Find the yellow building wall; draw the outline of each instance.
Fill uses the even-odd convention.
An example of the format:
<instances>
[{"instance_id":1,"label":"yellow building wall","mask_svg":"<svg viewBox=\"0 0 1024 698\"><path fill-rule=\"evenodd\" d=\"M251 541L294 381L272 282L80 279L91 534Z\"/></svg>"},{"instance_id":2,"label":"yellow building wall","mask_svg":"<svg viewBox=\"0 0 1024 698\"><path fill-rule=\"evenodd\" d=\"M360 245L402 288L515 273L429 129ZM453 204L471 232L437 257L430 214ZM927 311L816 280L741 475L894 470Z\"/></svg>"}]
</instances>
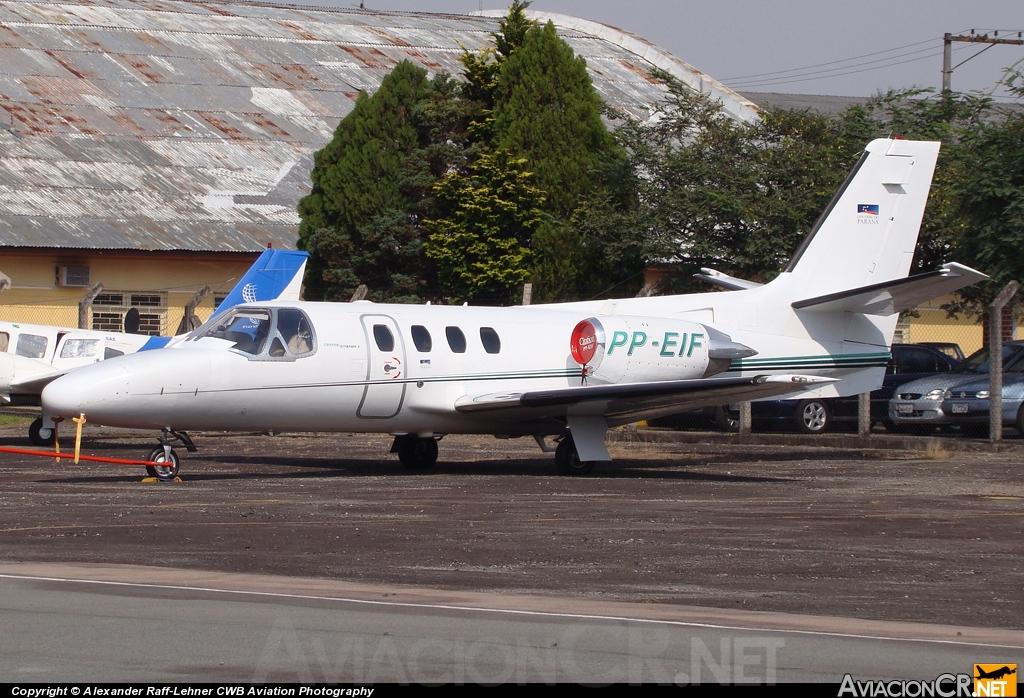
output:
<instances>
[{"instance_id":1,"label":"yellow building wall","mask_svg":"<svg viewBox=\"0 0 1024 698\"><path fill-rule=\"evenodd\" d=\"M90 284L103 283L103 292L122 291L166 294L166 318L160 333L167 336L176 332L184 313L184 307L200 289L208 285L212 292L197 309L197 315L204 320L213 312L214 296L227 294L259 254L193 255L100 254L64 255L0 253L0 271L11 278L11 286L0 295L0 320L19 322L78 327L78 304L90 289L85 287L62 287L57 284L56 269L61 266L88 266L90 270ZM94 311L103 309L94 305Z\"/></svg>"}]
</instances>

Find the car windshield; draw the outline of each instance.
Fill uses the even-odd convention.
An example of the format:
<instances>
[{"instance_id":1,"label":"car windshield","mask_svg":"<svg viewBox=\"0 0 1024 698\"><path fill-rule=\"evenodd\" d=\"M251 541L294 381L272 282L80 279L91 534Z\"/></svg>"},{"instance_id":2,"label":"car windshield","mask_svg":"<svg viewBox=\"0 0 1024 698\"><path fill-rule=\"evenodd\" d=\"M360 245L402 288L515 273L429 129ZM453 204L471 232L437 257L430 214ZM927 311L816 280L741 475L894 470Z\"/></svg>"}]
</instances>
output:
<instances>
[{"instance_id":1,"label":"car windshield","mask_svg":"<svg viewBox=\"0 0 1024 698\"><path fill-rule=\"evenodd\" d=\"M977 351L968 357L955 368L953 372L960 373L989 374L989 352L988 348L982 348ZM1004 345L1001 352L1003 361L1005 366L1008 359L1019 351L1019 346L1010 346ZM1020 365L1020 368L1012 369L1008 367L1003 370L1007 371L1016 370L1024 370L1024 366L1019 360L1013 364Z\"/></svg>"}]
</instances>

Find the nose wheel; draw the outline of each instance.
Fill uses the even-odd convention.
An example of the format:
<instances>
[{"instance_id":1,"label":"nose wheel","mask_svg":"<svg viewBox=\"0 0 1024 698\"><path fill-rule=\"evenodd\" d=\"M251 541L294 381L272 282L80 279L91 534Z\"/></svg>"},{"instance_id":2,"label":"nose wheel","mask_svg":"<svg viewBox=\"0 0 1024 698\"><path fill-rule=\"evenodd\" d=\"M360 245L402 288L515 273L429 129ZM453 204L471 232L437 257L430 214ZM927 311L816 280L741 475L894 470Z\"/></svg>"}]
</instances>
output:
<instances>
[{"instance_id":1,"label":"nose wheel","mask_svg":"<svg viewBox=\"0 0 1024 698\"><path fill-rule=\"evenodd\" d=\"M179 468L179 460L175 451L171 448L161 445L151 450L145 459L158 464L146 466L147 473L150 477L154 477L161 481L166 482L174 481L178 474Z\"/></svg>"},{"instance_id":2,"label":"nose wheel","mask_svg":"<svg viewBox=\"0 0 1024 698\"><path fill-rule=\"evenodd\" d=\"M177 441L184 445L187 451L194 452L198 450L187 433L165 428L161 433L159 445L148 452L146 460L157 464L155 465L146 465L147 476L154 477L163 482L170 482L175 480L178 475L180 462L176 453L170 445L172 439Z\"/></svg>"}]
</instances>

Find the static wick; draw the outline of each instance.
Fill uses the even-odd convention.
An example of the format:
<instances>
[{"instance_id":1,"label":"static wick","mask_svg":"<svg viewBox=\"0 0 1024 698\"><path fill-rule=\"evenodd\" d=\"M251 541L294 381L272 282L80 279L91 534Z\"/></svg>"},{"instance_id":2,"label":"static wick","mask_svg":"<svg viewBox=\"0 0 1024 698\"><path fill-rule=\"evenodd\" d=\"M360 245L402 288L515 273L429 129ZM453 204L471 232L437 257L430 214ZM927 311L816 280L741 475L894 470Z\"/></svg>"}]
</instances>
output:
<instances>
[{"instance_id":1,"label":"static wick","mask_svg":"<svg viewBox=\"0 0 1024 698\"><path fill-rule=\"evenodd\" d=\"M87 421L84 413L80 413L80 417L72 418L76 425L76 435L74 457L74 463L78 465L80 458L80 450L82 431L82 427Z\"/></svg>"}]
</instances>

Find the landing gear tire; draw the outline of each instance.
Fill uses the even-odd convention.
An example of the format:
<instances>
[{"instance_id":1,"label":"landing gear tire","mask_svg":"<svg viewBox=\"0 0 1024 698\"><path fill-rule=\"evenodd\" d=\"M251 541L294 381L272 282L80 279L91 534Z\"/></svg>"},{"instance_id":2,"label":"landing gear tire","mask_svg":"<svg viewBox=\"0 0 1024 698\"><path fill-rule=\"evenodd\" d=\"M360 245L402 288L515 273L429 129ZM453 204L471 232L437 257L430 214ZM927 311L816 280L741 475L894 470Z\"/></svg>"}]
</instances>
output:
<instances>
[{"instance_id":1,"label":"landing gear tire","mask_svg":"<svg viewBox=\"0 0 1024 698\"><path fill-rule=\"evenodd\" d=\"M32 444L39 447L48 447L55 445L55 433L53 429L47 429L48 436L44 435L43 422L42 416L34 420L29 427L29 439Z\"/></svg>"},{"instance_id":2,"label":"landing gear tire","mask_svg":"<svg viewBox=\"0 0 1024 698\"><path fill-rule=\"evenodd\" d=\"M1020 434L1024 436L1024 405L1018 410L1014 424L1015 427Z\"/></svg>"},{"instance_id":3,"label":"landing gear tire","mask_svg":"<svg viewBox=\"0 0 1024 698\"><path fill-rule=\"evenodd\" d=\"M403 439L398 446L398 452L399 460L404 467L410 470L427 470L434 466L438 457L438 448L437 441L432 437L423 438L410 436Z\"/></svg>"},{"instance_id":4,"label":"landing gear tire","mask_svg":"<svg viewBox=\"0 0 1024 698\"><path fill-rule=\"evenodd\" d=\"M732 433L739 432L739 417L727 406L719 406L714 409L714 421L719 430Z\"/></svg>"},{"instance_id":5,"label":"landing gear tire","mask_svg":"<svg viewBox=\"0 0 1024 698\"><path fill-rule=\"evenodd\" d=\"M573 440L571 436L567 436L558 444L555 455L555 460L556 468L560 474L564 475L579 476L584 476L590 474L596 465L596 461L581 461Z\"/></svg>"},{"instance_id":6,"label":"landing gear tire","mask_svg":"<svg viewBox=\"0 0 1024 698\"><path fill-rule=\"evenodd\" d=\"M163 446L158 446L148 453L146 460L158 463L160 465L152 466L146 466L147 474L151 477L156 477L158 480L166 482L174 481L178 474L179 468L179 460L176 452L172 449L166 454Z\"/></svg>"},{"instance_id":7,"label":"landing gear tire","mask_svg":"<svg viewBox=\"0 0 1024 698\"><path fill-rule=\"evenodd\" d=\"M823 433L831 427L831 414L826 402L811 399L799 402L795 411L794 418L798 430L806 434L818 434Z\"/></svg>"}]
</instances>

